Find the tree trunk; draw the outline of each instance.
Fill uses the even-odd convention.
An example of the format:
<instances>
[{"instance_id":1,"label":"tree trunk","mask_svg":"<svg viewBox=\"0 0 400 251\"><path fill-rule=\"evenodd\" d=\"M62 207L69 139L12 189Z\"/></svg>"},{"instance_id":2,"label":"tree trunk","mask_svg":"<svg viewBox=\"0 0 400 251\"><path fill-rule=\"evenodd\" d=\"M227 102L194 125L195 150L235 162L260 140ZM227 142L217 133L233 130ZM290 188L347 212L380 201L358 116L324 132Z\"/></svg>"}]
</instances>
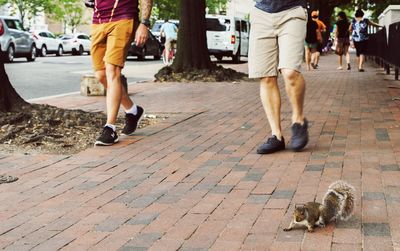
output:
<instances>
[{"instance_id":1,"label":"tree trunk","mask_svg":"<svg viewBox=\"0 0 400 251\"><path fill-rule=\"evenodd\" d=\"M7 75L5 71L4 63L0 61L0 112L4 112L15 111L21 110L22 106L30 105L15 91L15 90L11 84Z\"/></svg>"},{"instance_id":2,"label":"tree trunk","mask_svg":"<svg viewBox=\"0 0 400 251\"><path fill-rule=\"evenodd\" d=\"M172 67L175 72L179 72L195 70L208 69L213 68L214 64L211 62L207 46L205 13L206 5L205 0L180 0L180 19L177 49L177 54Z\"/></svg>"}]
</instances>

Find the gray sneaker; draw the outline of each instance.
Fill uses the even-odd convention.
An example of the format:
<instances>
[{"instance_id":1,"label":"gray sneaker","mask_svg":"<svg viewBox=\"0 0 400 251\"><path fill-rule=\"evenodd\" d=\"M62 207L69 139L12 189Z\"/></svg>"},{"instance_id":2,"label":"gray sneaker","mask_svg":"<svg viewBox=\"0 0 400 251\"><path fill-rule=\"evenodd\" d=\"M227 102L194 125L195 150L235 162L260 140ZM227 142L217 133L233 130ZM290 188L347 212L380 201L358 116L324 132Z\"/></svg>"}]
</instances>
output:
<instances>
[{"instance_id":1,"label":"gray sneaker","mask_svg":"<svg viewBox=\"0 0 400 251\"><path fill-rule=\"evenodd\" d=\"M264 143L257 149L257 153L260 154L268 154L283 150L285 149L285 142L283 136L281 140L278 140L276 136L274 134L272 137L268 138L266 142Z\"/></svg>"},{"instance_id":2,"label":"gray sneaker","mask_svg":"<svg viewBox=\"0 0 400 251\"><path fill-rule=\"evenodd\" d=\"M291 128L292 134L290 145L291 149L295 151L299 151L301 150L307 145L309 137L308 132L308 122L305 118L302 126L300 123L294 123Z\"/></svg>"}]
</instances>

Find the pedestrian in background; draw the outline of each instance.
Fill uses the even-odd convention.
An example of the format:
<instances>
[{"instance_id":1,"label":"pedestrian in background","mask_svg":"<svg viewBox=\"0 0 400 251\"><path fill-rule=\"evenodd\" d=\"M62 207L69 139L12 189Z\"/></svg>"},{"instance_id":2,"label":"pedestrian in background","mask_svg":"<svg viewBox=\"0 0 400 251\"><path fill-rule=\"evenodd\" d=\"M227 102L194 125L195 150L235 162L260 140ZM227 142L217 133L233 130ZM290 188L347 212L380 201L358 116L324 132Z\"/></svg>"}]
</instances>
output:
<instances>
[{"instance_id":1,"label":"pedestrian in background","mask_svg":"<svg viewBox=\"0 0 400 251\"><path fill-rule=\"evenodd\" d=\"M311 60L311 66L315 69L317 69L319 66L320 55L322 54L324 42L324 35L326 31L326 26L319 18L319 11L313 11L311 14L312 19L316 22L317 22L318 27L317 36L317 47L316 51L313 55L312 59Z\"/></svg>"},{"instance_id":2,"label":"pedestrian in background","mask_svg":"<svg viewBox=\"0 0 400 251\"><path fill-rule=\"evenodd\" d=\"M141 0L141 20L139 24L138 11L138 0L96 0L94 3L93 23L91 27L91 55L96 78L99 82L103 84L107 91L106 101L107 111L107 122L100 135L96 140L95 145L112 145L118 141L118 137L115 124L121 103L126 113L125 120L125 126L122 131L123 134L130 135L134 133L144 113L144 109L134 103L121 83L121 72L124 66L128 50L133 39L138 47L143 46L148 37L148 27L151 25L149 20L152 7L152 0ZM135 34L134 30L134 26L138 26Z\"/></svg>"},{"instance_id":3,"label":"pedestrian in background","mask_svg":"<svg viewBox=\"0 0 400 251\"><path fill-rule=\"evenodd\" d=\"M259 0L251 11L250 16L250 20L252 27L250 36L249 59L249 76L252 78L260 78L260 93L261 99L271 130L271 137L257 149L257 153L262 154L267 154L283 150L285 149L285 141L282 135L280 110L281 108L281 99L280 92L277 80L279 71L282 75L285 83L286 92L289 98L292 108L291 130L292 134L290 145L293 150L299 151L305 147L308 142L308 123L304 116L303 111L305 91L305 82L300 70L303 59L304 45L304 40L306 32L307 12L305 8L306 2L302 0L283 0L279 1L263 0Z\"/></svg>"},{"instance_id":4,"label":"pedestrian in background","mask_svg":"<svg viewBox=\"0 0 400 251\"><path fill-rule=\"evenodd\" d=\"M320 33L318 25L316 21L315 21L311 18L309 18L307 24L307 28L305 42L304 41L305 49L305 59L308 71L309 70L311 70L311 59L315 57L315 53L317 52L318 42L318 34Z\"/></svg>"},{"instance_id":5,"label":"pedestrian in background","mask_svg":"<svg viewBox=\"0 0 400 251\"><path fill-rule=\"evenodd\" d=\"M162 25L160 29L160 33L162 37L165 37L165 55L162 55L167 59L171 58L170 57L170 50L175 47L173 47L177 40L177 36L178 29L176 25L171 22L167 19L165 19L165 21L163 25Z\"/></svg>"},{"instance_id":6,"label":"pedestrian in background","mask_svg":"<svg viewBox=\"0 0 400 251\"><path fill-rule=\"evenodd\" d=\"M364 12L360 9L358 9L355 13L355 17L352 21L350 28L351 33L352 31L352 36L355 48L356 48L356 53L358 61L358 68L360 72L364 72L363 63L364 65L366 51L367 49L367 41L369 38L368 31L368 27L369 25L377 27L381 27L380 25L373 22L366 18L364 18Z\"/></svg>"},{"instance_id":7,"label":"pedestrian in background","mask_svg":"<svg viewBox=\"0 0 400 251\"><path fill-rule=\"evenodd\" d=\"M342 60L343 55L345 55L347 64L347 70L351 70L350 59L349 49L350 43L350 39L349 26L350 24L345 13L345 12L342 11L338 13L338 20L336 23L336 27L334 32L335 36L336 49L335 52L338 56L338 61L339 63L338 70L342 70L343 68L343 58Z\"/></svg>"}]
</instances>

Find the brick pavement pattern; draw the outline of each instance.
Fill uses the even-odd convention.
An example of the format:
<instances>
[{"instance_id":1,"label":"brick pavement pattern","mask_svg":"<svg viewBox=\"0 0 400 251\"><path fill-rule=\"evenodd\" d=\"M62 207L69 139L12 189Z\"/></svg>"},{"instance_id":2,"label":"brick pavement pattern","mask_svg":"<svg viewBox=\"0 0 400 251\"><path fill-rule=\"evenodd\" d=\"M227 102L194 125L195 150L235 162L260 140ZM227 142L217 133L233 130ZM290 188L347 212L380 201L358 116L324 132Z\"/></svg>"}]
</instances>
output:
<instances>
[{"instance_id":1,"label":"brick pavement pattern","mask_svg":"<svg viewBox=\"0 0 400 251\"><path fill-rule=\"evenodd\" d=\"M270 133L259 97L259 86L257 82L177 84L143 83L130 86L130 93L150 113L172 113L170 118L158 124L139 130L137 136L121 137L121 142L111 147L95 147L72 156L32 155L0 155L0 172L19 177L18 182L0 185L0 248L7 250L183 250L400 250L400 102L394 98L400 95L400 84L385 76L382 70L368 66L365 73L335 70L336 56L324 56L317 71L305 72L307 86L305 111L310 124L310 142L304 151L295 153L289 150L269 155L257 155L254 150ZM303 230L282 231L288 225L295 204L314 200L320 201L330 183L342 178L354 185L357 191L356 214L348 221L330 225L313 233L308 233ZM68 108L78 108L88 110L105 110L103 97L68 96L42 102ZM284 136L290 137L290 108L287 98L283 98L282 109ZM244 69L246 65L236 66Z\"/></svg>"}]
</instances>

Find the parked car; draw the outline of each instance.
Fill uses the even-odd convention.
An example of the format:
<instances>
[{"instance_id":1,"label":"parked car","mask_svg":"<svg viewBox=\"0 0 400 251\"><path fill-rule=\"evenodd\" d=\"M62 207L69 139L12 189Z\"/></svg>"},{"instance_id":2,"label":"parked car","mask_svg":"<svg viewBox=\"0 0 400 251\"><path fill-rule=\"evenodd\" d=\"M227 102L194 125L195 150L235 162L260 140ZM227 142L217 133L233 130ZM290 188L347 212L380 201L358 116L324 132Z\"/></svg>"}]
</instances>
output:
<instances>
[{"instance_id":1,"label":"parked car","mask_svg":"<svg viewBox=\"0 0 400 251\"><path fill-rule=\"evenodd\" d=\"M74 55L81 55L86 52L90 55L90 48L91 44L90 37L87 35L83 33L75 33L77 34L65 35L60 36L60 40L62 40L62 44L64 52L67 53L71 53Z\"/></svg>"},{"instance_id":2,"label":"parked car","mask_svg":"<svg viewBox=\"0 0 400 251\"><path fill-rule=\"evenodd\" d=\"M24 28L21 22L18 18L5 16L0 16L0 52L7 62L11 62L17 57L26 57L28 61L34 61L36 58L36 48L34 40L32 35L28 32Z\"/></svg>"},{"instance_id":3,"label":"parked car","mask_svg":"<svg viewBox=\"0 0 400 251\"><path fill-rule=\"evenodd\" d=\"M146 56L153 56L155 60L159 60L161 58L162 52L164 48L161 44L159 40L154 36L150 30L149 31L149 36L144 46L140 47L136 46L135 42L132 42L128 52L128 56L137 56L138 61L139 60L144 60Z\"/></svg>"},{"instance_id":4,"label":"parked car","mask_svg":"<svg viewBox=\"0 0 400 251\"><path fill-rule=\"evenodd\" d=\"M161 26L166 22L163 20L157 20L153 25L151 31L156 38L161 42L161 36L160 32ZM169 22L174 23L178 28L179 26L179 20L169 20Z\"/></svg>"},{"instance_id":5,"label":"parked car","mask_svg":"<svg viewBox=\"0 0 400 251\"><path fill-rule=\"evenodd\" d=\"M207 44L210 55L214 55L218 60L221 60L223 56L227 56L232 57L233 62L237 63L240 62L240 57L243 56L247 57L248 55L250 23L247 20L231 16L215 15L206 15Z\"/></svg>"},{"instance_id":6,"label":"parked car","mask_svg":"<svg viewBox=\"0 0 400 251\"><path fill-rule=\"evenodd\" d=\"M39 55L44 57L48 54L54 53L58 56L60 56L63 54L63 50L62 41L59 39L52 33L48 31L42 30L34 30L30 32L33 34L33 35L36 45L37 50Z\"/></svg>"}]
</instances>

